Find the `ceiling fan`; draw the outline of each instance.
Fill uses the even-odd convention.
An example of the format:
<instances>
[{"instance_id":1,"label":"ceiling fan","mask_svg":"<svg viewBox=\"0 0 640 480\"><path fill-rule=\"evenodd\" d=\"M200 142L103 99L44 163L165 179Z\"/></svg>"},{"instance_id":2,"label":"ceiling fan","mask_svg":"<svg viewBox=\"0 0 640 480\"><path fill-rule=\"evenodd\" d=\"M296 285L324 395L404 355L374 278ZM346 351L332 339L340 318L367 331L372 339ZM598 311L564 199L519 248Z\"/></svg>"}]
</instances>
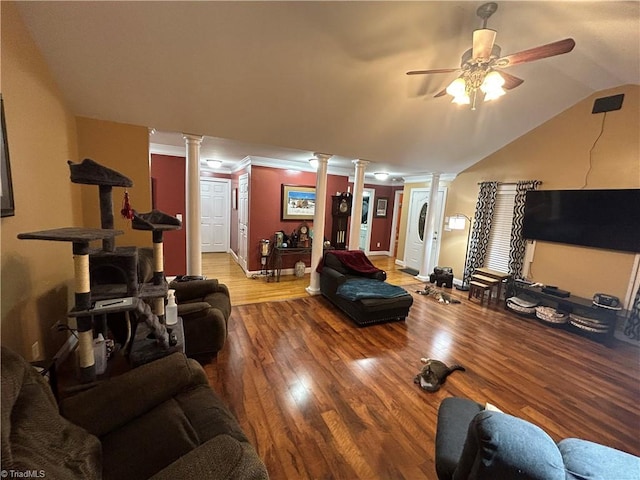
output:
<instances>
[{"instance_id":1,"label":"ceiling fan","mask_svg":"<svg viewBox=\"0 0 640 480\"><path fill-rule=\"evenodd\" d=\"M488 19L496 12L498 5L494 1L481 5L476 12L483 21L482 28L473 31L472 48L466 51L462 56L460 68L452 68L408 71L407 75L433 74L461 72L459 76L448 87L437 93L434 97L439 97L448 93L453 96L453 103L462 104L471 104L471 108L475 110L477 91L484 93L484 100L489 101L504 95L505 91L513 89L522 84L524 80L501 70L515 65L534 61L570 52L575 47L575 42L572 38L568 38L501 57L501 47L495 43L497 31L486 28Z\"/></svg>"}]
</instances>

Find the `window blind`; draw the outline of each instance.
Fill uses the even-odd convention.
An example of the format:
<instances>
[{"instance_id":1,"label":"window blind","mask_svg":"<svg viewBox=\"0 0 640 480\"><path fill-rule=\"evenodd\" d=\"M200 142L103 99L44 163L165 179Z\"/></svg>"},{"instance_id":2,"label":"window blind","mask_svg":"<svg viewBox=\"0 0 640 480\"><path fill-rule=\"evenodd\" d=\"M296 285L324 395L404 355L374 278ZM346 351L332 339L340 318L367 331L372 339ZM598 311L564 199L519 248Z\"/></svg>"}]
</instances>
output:
<instances>
[{"instance_id":1,"label":"window blind","mask_svg":"<svg viewBox=\"0 0 640 480\"><path fill-rule=\"evenodd\" d=\"M510 241L513 220L515 201L516 189L515 185L501 185L498 190L488 246L487 254L485 258L485 267L502 272L508 273L509 265Z\"/></svg>"}]
</instances>

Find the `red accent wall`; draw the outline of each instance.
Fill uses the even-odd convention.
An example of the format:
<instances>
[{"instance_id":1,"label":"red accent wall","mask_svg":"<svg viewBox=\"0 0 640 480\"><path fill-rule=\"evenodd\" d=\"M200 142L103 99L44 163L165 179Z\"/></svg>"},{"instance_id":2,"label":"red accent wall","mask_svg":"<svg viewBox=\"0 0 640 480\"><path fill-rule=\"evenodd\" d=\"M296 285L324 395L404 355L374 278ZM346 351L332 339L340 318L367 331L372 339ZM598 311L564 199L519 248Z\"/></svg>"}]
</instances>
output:
<instances>
[{"instance_id":1,"label":"red accent wall","mask_svg":"<svg viewBox=\"0 0 640 480\"><path fill-rule=\"evenodd\" d=\"M369 207L374 209L374 216L372 220L371 233L371 238L370 251L388 251L390 247L391 231L393 217L394 199L394 192L392 186L370 185L365 184L365 188L371 188L375 189L375 194L373 202ZM388 197L387 212L387 217L375 217L375 209L379 197ZM377 246L379 241L380 247Z\"/></svg>"},{"instance_id":2,"label":"red accent wall","mask_svg":"<svg viewBox=\"0 0 640 480\"><path fill-rule=\"evenodd\" d=\"M202 176L210 176L231 179L232 196L237 193L239 175L249 172L249 199L248 266L249 271L260 271L259 241L264 238L272 240L275 232L281 230L289 234L299 227L300 221L281 221L281 193L283 184L291 185L316 186L316 174L312 172L305 172L257 166L252 166L246 169L227 175L213 174L209 172L202 172ZM151 173L155 208L171 215L183 214L183 229L164 233L165 274L170 275L177 275L186 273L186 232L188 228L185 216L185 157L151 154ZM364 185L376 191L374 199L383 196L389 198L387 218L373 218L370 251L389 251L395 187L375 185ZM328 175L325 217L325 240L330 238L332 225L331 206L331 196L346 191L348 186L354 191L346 176ZM230 247L237 255L238 249L238 210L231 208ZM283 257L283 268L292 268L298 258L292 257ZM306 222L313 228L313 221ZM308 265L309 257L303 259ZM381 246L376 246L379 241Z\"/></svg>"},{"instance_id":3,"label":"red accent wall","mask_svg":"<svg viewBox=\"0 0 640 480\"><path fill-rule=\"evenodd\" d=\"M248 268L252 271L260 270L259 243L261 239L273 240L274 233L281 230L289 235L300 225L301 221L281 220L281 201L282 185L316 186L316 174L312 172L304 172L256 166L252 166L250 176L248 252ZM325 222L325 238L329 239L331 230L331 196L338 192L346 191L348 181L347 177L329 175L327 181L327 188ZM283 258L283 268L291 268L298 259L293 256ZM306 222L313 228L313 221ZM309 258L304 258L305 263L309 264Z\"/></svg>"},{"instance_id":4,"label":"red accent wall","mask_svg":"<svg viewBox=\"0 0 640 480\"><path fill-rule=\"evenodd\" d=\"M154 208L170 215L183 214L182 230L164 232L163 236L164 248L164 271L167 276L186 274L186 233L188 226L186 222L185 213L186 208L185 199L185 157L151 154L151 173L153 189Z\"/></svg>"}]
</instances>

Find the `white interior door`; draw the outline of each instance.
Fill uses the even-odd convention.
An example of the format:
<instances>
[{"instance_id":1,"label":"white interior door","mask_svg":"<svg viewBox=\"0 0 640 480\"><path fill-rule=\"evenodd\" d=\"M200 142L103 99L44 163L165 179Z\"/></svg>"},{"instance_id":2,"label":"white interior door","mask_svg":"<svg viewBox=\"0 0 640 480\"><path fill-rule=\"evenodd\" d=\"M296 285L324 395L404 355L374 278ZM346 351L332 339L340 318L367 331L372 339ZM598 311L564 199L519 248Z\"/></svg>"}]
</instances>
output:
<instances>
[{"instance_id":1,"label":"white interior door","mask_svg":"<svg viewBox=\"0 0 640 480\"><path fill-rule=\"evenodd\" d=\"M373 203L374 201L375 190L366 188L363 191L363 203L360 236L359 245L359 249L364 251L368 255L370 251L371 235L371 229L374 207Z\"/></svg>"},{"instance_id":2,"label":"white interior door","mask_svg":"<svg viewBox=\"0 0 640 480\"><path fill-rule=\"evenodd\" d=\"M202 179L200 183L201 205L201 248L203 253L210 252L226 252L229 250L230 214L230 180L226 179Z\"/></svg>"},{"instance_id":3,"label":"white interior door","mask_svg":"<svg viewBox=\"0 0 640 480\"><path fill-rule=\"evenodd\" d=\"M245 272L247 271L248 231L248 209L249 189L248 174L244 174L239 177L238 196L238 262Z\"/></svg>"},{"instance_id":4,"label":"white interior door","mask_svg":"<svg viewBox=\"0 0 640 480\"><path fill-rule=\"evenodd\" d=\"M422 265L424 246L424 238L426 223L426 218L430 193L429 189L416 188L411 191L409 206L409 211L406 240L405 245L405 266L419 271ZM431 253L432 264L436 264L439 253L440 241L440 230L442 226L444 207L444 191L439 189L436 202L436 215L433 247Z\"/></svg>"}]
</instances>

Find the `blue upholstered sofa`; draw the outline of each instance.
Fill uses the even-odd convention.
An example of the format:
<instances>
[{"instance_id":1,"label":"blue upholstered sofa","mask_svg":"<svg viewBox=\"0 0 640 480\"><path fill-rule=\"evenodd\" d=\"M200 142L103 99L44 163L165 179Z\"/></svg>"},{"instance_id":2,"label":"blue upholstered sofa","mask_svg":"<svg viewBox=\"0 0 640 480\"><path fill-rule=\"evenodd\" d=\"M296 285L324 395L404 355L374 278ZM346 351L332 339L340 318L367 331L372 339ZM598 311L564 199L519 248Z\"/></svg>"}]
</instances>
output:
<instances>
[{"instance_id":1,"label":"blue upholstered sofa","mask_svg":"<svg viewBox=\"0 0 640 480\"><path fill-rule=\"evenodd\" d=\"M439 408L436 438L436 469L439 480L640 480L640 458L606 446L575 438L564 439L556 444L549 435L537 426L522 419L498 411L486 410L485 406L467 399L452 397L444 399Z\"/></svg>"}]
</instances>

